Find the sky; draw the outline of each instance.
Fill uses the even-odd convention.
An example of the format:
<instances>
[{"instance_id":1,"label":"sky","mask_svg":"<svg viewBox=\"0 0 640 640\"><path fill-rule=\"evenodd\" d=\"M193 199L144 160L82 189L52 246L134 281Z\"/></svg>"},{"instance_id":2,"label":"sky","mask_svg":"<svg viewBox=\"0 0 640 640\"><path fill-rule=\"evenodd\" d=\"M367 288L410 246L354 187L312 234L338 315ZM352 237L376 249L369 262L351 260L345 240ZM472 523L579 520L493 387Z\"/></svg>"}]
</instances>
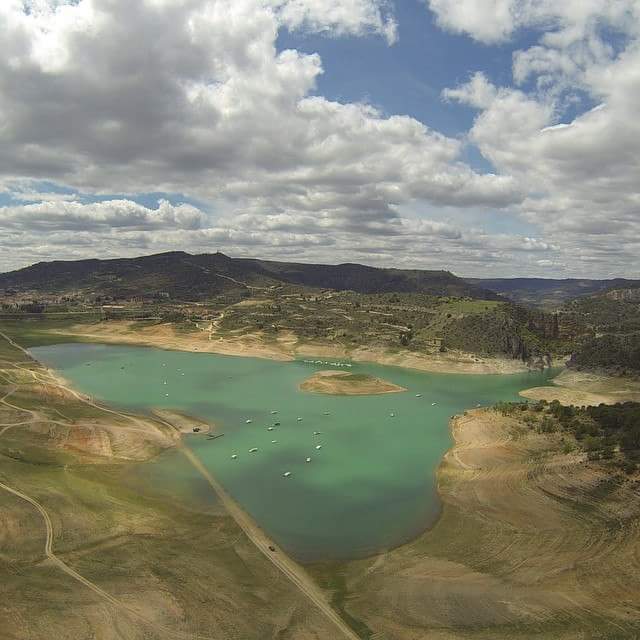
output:
<instances>
[{"instance_id":1,"label":"sky","mask_svg":"<svg viewBox=\"0 0 640 640\"><path fill-rule=\"evenodd\" d=\"M1 0L0 5L0 272L47 260L135 256L174 250L308 262L354 262L401 268L445 269L466 277L640 277L640 0L175 0Z\"/></svg>"}]
</instances>

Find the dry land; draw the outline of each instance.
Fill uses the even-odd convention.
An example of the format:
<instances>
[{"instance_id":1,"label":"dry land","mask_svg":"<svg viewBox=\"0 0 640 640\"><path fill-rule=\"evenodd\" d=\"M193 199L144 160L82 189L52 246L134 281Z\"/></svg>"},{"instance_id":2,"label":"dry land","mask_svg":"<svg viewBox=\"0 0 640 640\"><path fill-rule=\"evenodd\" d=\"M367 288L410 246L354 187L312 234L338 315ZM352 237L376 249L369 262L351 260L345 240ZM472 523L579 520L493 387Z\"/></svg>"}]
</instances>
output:
<instances>
[{"instance_id":1,"label":"dry land","mask_svg":"<svg viewBox=\"0 0 640 640\"><path fill-rule=\"evenodd\" d=\"M333 591L336 602L370 637L390 640L531 638L535 639L640 638L640 478L613 471L603 463L587 461L583 454L562 454L559 434L538 434L513 418L486 409L471 411L453 421L454 447L446 456L437 474L444 509L436 526L412 543L379 556L341 566L317 566L317 578Z\"/></svg>"},{"instance_id":2,"label":"dry land","mask_svg":"<svg viewBox=\"0 0 640 640\"><path fill-rule=\"evenodd\" d=\"M215 425L207 423L197 418L175 411L163 409L154 409L153 414L162 421L170 424L178 431L182 434L191 434L196 433L207 434L215 430Z\"/></svg>"},{"instance_id":3,"label":"dry land","mask_svg":"<svg viewBox=\"0 0 640 640\"><path fill-rule=\"evenodd\" d=\"M57 338L107 343L130 344L153 346L166 349L263 358L285 361L308 356L338 359L349 359L356 362L371 362L385 365L400 366L425 371L445 373L493 374L522 372L527 370L527 366L519 360L482 356L455 351L441 353L437 349L421 352L379 345L349 347L342 344L325 341L305 340L293 331L280 331L275 336L261 331L239 333L224 331L214 322L203 324L193 331L181 332L173 324L150 324L128 321L109 321L89 324L78 324L51 330Z\"/></svg>"},{"instance_id":4,"label":"dry land","mask_svg":"<svg viewBox=\"0 0 640 640\"><path fill-rule=\"evenodd\" d=\"M116 412L82 397L12 344L0 339L0 575L0 630L8 640L95 638L99 640L190 638L221 640L332 640L347 637L374 640L529 639L640 638L640 479L566 448L561 433L539 433L519 420L487 409L470 411L451 423L455 444L438 469L438 486L444 509L436 525L413 542L369 559L303 570L277 549L274 562L269 540L204 471L201 488L193 498L153 478L154 459L173 455L175 464L196 464L186 448L182 456L180 433L202 424L187 416L164 413L148 418ZM438 371L507 372L520 363L450 353L421 355L379 347L346 349L321 342L302 342L294 332L280 331L275 339L258 332L229 337L214 323L194 331L180 332L174 326L119 322L104 322L56 328L58 339L145 344L166 348L288 359L304 355L360 359ZM566 371L550 390L591 395L591 399L636 399L640 386ZM332 372L333 384L345 385Z\"/></svg>"},{"instance_id":5,"label":"dry land","mask_svg":"<svg viewBox=\"0 0 640 640\"><path fill-rule=\"evenodd\" d=\"M627 401L640 402L640 380L624 377L615 377L570 370L566 369L553 380L554 386L537 387L523 391L519 395L532 400L544 400L549 402L556 400L565 405L583 406L605 404L614 404Z\"/></svg>"},{"instance_id":6,"label":"dry land","mask_svg":"<svg viewBox=\"0 0 640 640\"><path fill-rule=\"evenodd\" d=\"M173 465L198 464L181 442L178 427L192 428L194 423L189 417L164 414L153 419L121 413L99 405L69 389L9 340L0 339L0 607L0 637L9 640L61 639L134 640L196 639L227 640L323 640L327 638L356 638L308 575L272 543L222 490L212 478L203 474L201 487L182 490L154 475L154 462L160 454L173 456Z\"/></svg>"},{"instance_id":7,"label":"dry land","mask_svg":"<svg viewBox=\"0 0 640 640\"><path fill-rule=\"evenodd\" d=\"M299 388L303 391L333 395L375 395L404 392L405 388L382 379L364 374L354 374L346 372L326 371L319 371L302 383Z\"/></svg>"}]
</instances>

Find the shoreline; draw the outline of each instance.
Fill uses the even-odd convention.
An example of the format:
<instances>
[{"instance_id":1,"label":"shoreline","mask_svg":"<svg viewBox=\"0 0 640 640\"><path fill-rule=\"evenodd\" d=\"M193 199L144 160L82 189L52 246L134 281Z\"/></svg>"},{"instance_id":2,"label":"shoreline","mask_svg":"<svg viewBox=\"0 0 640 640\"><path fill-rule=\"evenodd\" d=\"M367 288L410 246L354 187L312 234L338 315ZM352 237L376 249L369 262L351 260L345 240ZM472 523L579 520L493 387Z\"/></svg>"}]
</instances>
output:
<instances>
[{"instance_id":1,"label":"shoreline","mask_svg":"<svg viewBox=\"0 0 640 640\"><path fill-rule=\"evenodd\" d=\"M564 452L561 435L537 433L515 418L485 408L469 410L449 421L453 443L436 470L436 487L443 505L436 523L413 541L370 558L350 562L338 568L318 567L315 574L326 584L331 586L336 570L347 586L340 594L339 602L347 614L378 634L404 640L427 636L447 640L470 638L469 630L481 627L480 640L524 640L535 637L569 640L596 631L632 638L640 628L640 580L635 572L640 508L636 482L598 462L590 462L584 453Z\"/></svg>"},{"instance_id":2,"label":"shoreline","mask_svg":"<svg viewBox=\"0 0 640 640\"><path fill-rule=\"evenodd\" d=\"M186 442L186 435L193 432L193 426L206 427L212 431L216 428L214 423L210 425L188 415L169 410L151 410L151 419L168 427L175 436L169 448L174 448L185 456L195 470L208 484L223 506L227 514L234 521L257 551L285 576L304 598L347 640L360 640L351 628L332 607L325 593L310 576L302 565L289 556L275 541L271 539L245 508L230 495L223 486L208 470ZM46 383L33 374L34 383L43 386L49 385L59 389L70 397L100 411L140 424L145 420L141 415L122 412L105 404L97 404L91 397L74 388L72 384L36 358L26 349L17 345L33 362L37 363L51 380ZM87 586L88 581L73 572ZM51 545L47 536L47 549ZM125 462L141 462L137 460ZM9 339L11 344L16 344Z\"/></svg>"},{"instance_id":3,"label":"shoreline","mask_svg":"<svg viewBox=\"0 0 640 640\"><path fill-rule=\"evenodd\" d=\"M330 370L326 371L318 371L297 386L300 392L328 395L353 396L368 396L407 392L406 388L400 386L377 377L360 374L356 375L345 372Z\"/></svg>"},{"instance_id":4,"label":"shoreline","mask_svg":"<svg viewBox=\"0 0 640 640\"><path fill-rule=\"evenodd\" d=\"M310 343L298 344L295 336L286 334L274 342L267 342L258 333L242 338L216 337L202 331L184 334L176 334L171 325L162 325L130 331L130 322L113 323L92 326L92 331L83 331L79 325L63 330L52 330L50 335L65 336L96 344L121 344L135 346L154 347L168 350L240 357L251 357L286 362L308 357L343 359L356 363L366 363L397 367L430 373L485 375L505 375L538 371L519 360L486 356L462 352L451 351L446 354L434 353L419 353L406 350L394 352L380 347L360 347L350 350L340 346Z\"/></svg>"},{"instance_id":5,"label":"shoreline","mask_svg":"<svg viewBox=\"0 0 640 640\"><path fill-rule=\"evenodd\" d=\"M519 395L524 398L531 400L543 400L549 402L556 400L564 405L587 406L596 406L600 404L610 405L622 402L640 402L640 381L632 379L609 376L573 370L566 368L551 380L551 385L522 390Z\"/></svg>"}]
</instances>

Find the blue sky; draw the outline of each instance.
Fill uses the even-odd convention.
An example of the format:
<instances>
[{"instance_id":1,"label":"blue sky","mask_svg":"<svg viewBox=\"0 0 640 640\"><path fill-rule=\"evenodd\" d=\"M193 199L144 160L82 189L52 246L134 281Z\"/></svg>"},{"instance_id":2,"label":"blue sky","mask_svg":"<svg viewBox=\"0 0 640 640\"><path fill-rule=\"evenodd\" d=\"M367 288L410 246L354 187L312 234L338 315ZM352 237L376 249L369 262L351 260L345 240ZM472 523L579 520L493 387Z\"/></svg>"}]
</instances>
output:
<instances>
[{"instance_id":1,"label":"blue sky","mask_svg":"<svg viewBox=\"0 0 640 640\"><path fill-rule=\"evenodd\" d=\"M499 46L488 46L475 42L466 36L447 33L435 25L433 16L418 0L406 0L396 4L396 18L399 30L399 40L391 46L378 36L334 38L297 31L282 30L277 41L279 49L293 48L310 53L320 53L325 73L319 78L317 93L342 102L364 101L379 107L388 115L398 114L412 116L438 131L453 136L463 135L470 128L476 113L473 109L443 101L441 94L444 89L465 82L473 71L483 71L497 84L511 83L511 52L518 47L518 41Z\"/></svg>"}]
</instances>

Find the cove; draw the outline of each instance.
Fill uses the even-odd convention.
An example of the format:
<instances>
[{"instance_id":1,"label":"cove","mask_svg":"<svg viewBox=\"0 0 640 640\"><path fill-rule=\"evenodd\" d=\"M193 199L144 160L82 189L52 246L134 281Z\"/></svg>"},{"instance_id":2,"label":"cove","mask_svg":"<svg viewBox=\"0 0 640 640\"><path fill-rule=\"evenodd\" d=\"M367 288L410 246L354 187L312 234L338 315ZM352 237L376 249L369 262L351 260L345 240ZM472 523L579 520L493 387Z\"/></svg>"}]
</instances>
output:
<instances>
[{"instance_id":1,"label":"cove","mask_svg":"<svg viewBox=\"0 0 640 640\"><path fill-rule=\"evenodd\" d=\"M433 374L392 367L354 363L351 372L374 375L409 389L404 393L373 396L326 396L299 392L298 385L315 372L331 366L162 350L154 348L90 344L60 344L30 349L34 357L59 373L78 390L110 405L141 413L156 408L173 409L213 422L224 436L213 440L198 435L188 436L188 443L201 460L260 526L290 554L302 562L341 560L362 557L412 540L437 519L440 508L434 474L451 441L448 423L451 416L474 406L517 400L520 389L543 385L557 373L552 371L506 375ZM176 463L175 453L161 457L153 476L163 475L168 483L179 468L180 482L189 488L183 465ZM194 469L191 480L194 488L201 485Z\"/></svg>"}]
</instances>

